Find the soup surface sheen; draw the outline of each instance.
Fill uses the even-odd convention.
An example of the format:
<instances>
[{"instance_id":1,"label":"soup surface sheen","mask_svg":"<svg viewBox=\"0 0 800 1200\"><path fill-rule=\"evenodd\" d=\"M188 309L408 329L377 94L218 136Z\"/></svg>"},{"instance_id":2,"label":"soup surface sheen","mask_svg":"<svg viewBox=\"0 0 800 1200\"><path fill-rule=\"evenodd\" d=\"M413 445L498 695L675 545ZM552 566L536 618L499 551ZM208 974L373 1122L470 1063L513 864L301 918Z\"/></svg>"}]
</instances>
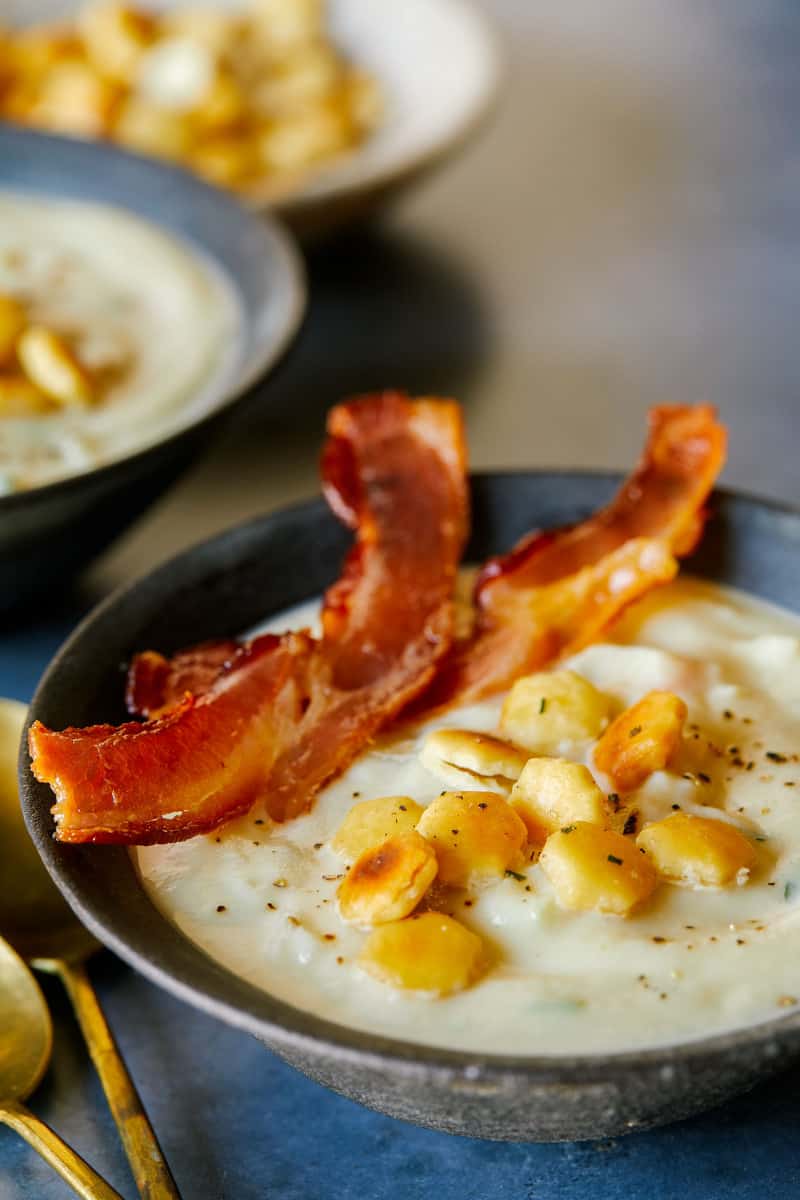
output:
<instances>
[{"instance_id":1,"label":"soup surface sheen","mask_svg":"<svg viewBox=\"0 0 800 1200\"><path fill-rule=\"evenodd\" d=\"M419 1043L484 1052L541 1055L611 1052L688 1040L782 1015L800 1000L800 620L743 595L685 579L663 589L629 611L607 643L592 645L567 664L626 706L653 688L674 691L689 705L688 724L677 762L650 777L634 798L644 822L667 817L676 805L690 814L724 810L754 841L759 861L747 884L719 890L698 890L662 884L644 907L629 918L563 911L539 865L469 893L454 893L448 911L484 937L493 951L493 966L473 988L443 999L395 990L365 974L354 961L367 935L338 919L335 896L344 866L327 845L351 806L361 799L403 794L428 804L444 787L418 760L423 733L436 725L495 731L502 699L445 714L421 729L385 737L319 796L310 814L276 827L257 809L212 835L174 845L139 848L135 853L145 887L156 905L193 941L230 970L291 1004L347 1026ZM268 623L271 630L313 622L317 606L309 605ZM591 746L573 747L568 756L589 763Z\"/></svg>"},{"instance_id":2,"label":"soup surface sheen","mask_svg":"<svg viewBox=\"0 0 800 1200\"><path fill-rule=\"evenodd\" d=\"M221 376L231 369L241 324L235 294L219 272L198 253L142 219L114 207L0 192L0 292L24 302L30 321L69 335L86 365L109 376L97 403L0 420L0 494L44 484L101 465L156 441L208 411Z\"/></svg>"}]
</instances>

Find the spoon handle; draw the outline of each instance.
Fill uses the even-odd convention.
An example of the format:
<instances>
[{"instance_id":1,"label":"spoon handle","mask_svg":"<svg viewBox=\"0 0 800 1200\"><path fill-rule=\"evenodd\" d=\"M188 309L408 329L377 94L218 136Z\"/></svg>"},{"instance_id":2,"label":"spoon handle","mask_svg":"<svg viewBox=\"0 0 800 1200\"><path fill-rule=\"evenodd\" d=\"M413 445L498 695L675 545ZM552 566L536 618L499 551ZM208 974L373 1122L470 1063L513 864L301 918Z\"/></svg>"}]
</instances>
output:
<instances>
[{"instance_id":1,"label":"spoon handle","mask_svg":"<svg viewBox=\"0 0 800 1200\"><path fill-rule=\"evenodd\" d=\"M78 1195L86 1200L124 1200L121 1196L51 1129L22 1104L13 1100L4 1102L0 1106L0 1120L16 1131L53 1167Z\"/></svg>"},{"instance_id":2,"label":"spoon handle","mask_svg":"<svg viewBox=\"0 0 800 1200\"><path fill-rule=\"evenodd\" d=\"M100 1005L84 964L67 963L60 959L56 969L68 993L114 1118L142 1200L180 1200L179 1192L132 1079L128 1071Z\"/></svg>"}]
</instances>

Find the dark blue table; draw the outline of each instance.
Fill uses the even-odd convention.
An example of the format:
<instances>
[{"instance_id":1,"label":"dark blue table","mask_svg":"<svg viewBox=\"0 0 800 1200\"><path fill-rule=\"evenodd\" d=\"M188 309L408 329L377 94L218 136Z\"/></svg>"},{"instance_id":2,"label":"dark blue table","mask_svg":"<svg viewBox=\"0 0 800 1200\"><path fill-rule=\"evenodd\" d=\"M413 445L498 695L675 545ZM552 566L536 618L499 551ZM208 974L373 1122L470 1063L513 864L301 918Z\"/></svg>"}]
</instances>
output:
<instances>
[{"instance_id":1,"label":"dark blue table","mask_svg":"<svg viewBox=\"0 0 800 1200\"><path fill-rule=\"evenodd\" d=\"M27 699L52 652L93 599L182 546L236 520L312 491L323 411L344 393L390 385L456 394L465 404L477 465L626 466L640 445L645 407L660 400L708 398L719 403L733 435L727 483L790 500L800 500L796 430L800 388L800 4L795 0L601 0L561 5L548 0L485 0L505 29L510 78L497 120L477 146L437 180L405 200L383 233L365 233L313 254L310 313L299 348L279 385L151 515L95 569L83 595L51 598L47 609L0 633L0 694ZM102 999L187 1200L431 1200L791 1200L800 1193L800 1069L794 1069L721 1109L681 1125L602 1144L510 1146L448 1138L369 1113L301 1078L253 1041L164 995L106 954L92 966ZM44 980L56 1027L54 1064L31 1104L129 1198L134 1188L94 1075L57 983ZM11 1134L0 1127L0 1200L63 1200L68 1190Z\"/></svg>"}]
</instances>

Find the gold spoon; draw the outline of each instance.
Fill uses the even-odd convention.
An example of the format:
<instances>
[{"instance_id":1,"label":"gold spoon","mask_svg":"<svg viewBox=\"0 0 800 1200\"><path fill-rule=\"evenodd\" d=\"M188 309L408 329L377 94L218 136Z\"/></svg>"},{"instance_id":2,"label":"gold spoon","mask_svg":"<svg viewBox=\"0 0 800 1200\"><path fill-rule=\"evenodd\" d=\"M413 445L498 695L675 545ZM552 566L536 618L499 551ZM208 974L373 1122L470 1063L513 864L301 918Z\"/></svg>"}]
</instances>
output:
<instances>
[{"instance_id":1,"label":"gold spoon","mask_svg":"<svg viewBox=\"0 0 800 1200\"><path fill-rule=\"evenodd\" d=\"M120 1194L111 1187L74 1151L22 1103L41 1080L50 1058L52 1041L52 1026L44 998L35 980L23 961L0 937L0 1028L4 1032L0 1042L0 1120L20 1134L71 1186L84 1200L122 1200Z\"/></svg>"},{"instance_id":2,"label":"gold spoon","mask_svg":"<svg viewBox=\"0 0 800 1200\"><path fill-rule=\"evenodd\" d=\"M102 1085L140 1193L144 1200L180 1200L180 1196L155 1134L101 1008L86 969L86 959L102 947L81 924L61 896L43 866L25 828L19 806L16 779L16 757L26 713L25 706L14 700L0 700L0 854L4 860L0 877L0 933L34 968L58 975L66 989Z\"/></svg>"}]
</instances>

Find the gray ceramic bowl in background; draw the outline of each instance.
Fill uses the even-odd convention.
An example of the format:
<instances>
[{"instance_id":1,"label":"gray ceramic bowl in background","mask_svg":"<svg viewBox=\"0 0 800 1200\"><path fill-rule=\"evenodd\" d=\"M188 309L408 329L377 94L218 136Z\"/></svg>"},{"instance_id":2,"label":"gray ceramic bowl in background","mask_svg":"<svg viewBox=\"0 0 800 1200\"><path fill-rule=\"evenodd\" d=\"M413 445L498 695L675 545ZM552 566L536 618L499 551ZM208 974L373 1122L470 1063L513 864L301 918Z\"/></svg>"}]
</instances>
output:
<instances>
[{"instance_id":1,"label":"gray ceramic bowl in background","mask_svg":"<svg viewBox=\"0 0 800 1200\"><path fill-rule=\"evenodd\" d=\"M800 1055L800 1014L794 1012L745 1029L667 1048L583 1057L513 1057L440 1050L353 1031L290 1006L234 976L192 944L156 910L141 887L128 854L122 848L64 846L53 841L52 792L32 779L23 743L20 760L20 785L27 826L52 877L82 920L107 945L137 969L184 1000L257 1037L294 1066L334 1090L391 1115L450 1132L493 1139L543 1141L607 1137L689 1116L755 1084ZM203 639L233 635L288 607L321 593L337 575L349 539L319 500L240 526L188 551L106 601L74 633L46 672L28 715L56 728L125 719L119 664L144 647L168 652ZM797 604L797 554L800 543L800 513L728 493L717 493L701 549L686 566L689 571L790 607ZM576 522L608 499L617 482L611 476L579 473L527 473L478 476L473 479L473 534L467 557L474 561L507 548L528 529Z\"/></svg>"},{"instance_id":2,"label":"gray ceramic bowl in background","mask_svg":"<svg viewBox=\"0 0 800 1200\"><path fill-rule=\"evenodd\" d=\"M238 401L280 361L298 329L305 309L304 269L290 239L276 223L247 213L228 195L175 168L130 155L105 144L83 142L0 126L0 190L114 205L146 219L185 242L220 271L233 292L240 315L238 343L221 370L188 400L172 434L100 467L49 484L0 497L0 612L10 610L83 566L150 505L194 459Z\"/></svg>"},{"instance_id":3,"label":"gray ceramic bowl in background","mask_svg":"<svg viewBox=\"0 0 800 1200\"><path fill-rule=\"evenodd\" d=\"M326 0L326 16L331 35L351 61L369 70L383 86L386 110L379 128L362 145L286 184L266 186L261 194L246 200L250 208L261 213L276 212L302 238L316 238L374 214L404 190L445 163L467 143L490 110L498 88L501 71L496 38L483 8L466 0L404 0L395 4L376 0ZM12 24L25 25L62 19L79 9L82 0L6 0L3 17ZM189 0L146 0L147 7L162 10L189 4ZM249 0L207 0L212 6L230 10L243 7Z\"/></svg>"}]
</instances>

